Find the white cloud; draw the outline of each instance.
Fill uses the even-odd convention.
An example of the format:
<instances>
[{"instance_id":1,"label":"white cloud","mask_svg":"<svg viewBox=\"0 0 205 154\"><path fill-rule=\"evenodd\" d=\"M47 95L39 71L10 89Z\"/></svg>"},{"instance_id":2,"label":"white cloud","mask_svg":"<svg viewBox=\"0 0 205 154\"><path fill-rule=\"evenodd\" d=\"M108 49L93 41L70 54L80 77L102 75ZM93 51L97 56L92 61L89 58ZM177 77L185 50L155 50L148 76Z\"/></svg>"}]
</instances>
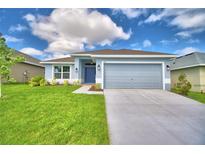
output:
<instances>
[{"instance_id":1,"label":"white cloud","mask_svg":"<svg viewBox=\"0 0 205 154\"><path fill-rule=\"evenodd\" d=\"M171 8L173 9L169 8L166 8L168 9L164 9L160 11L157 11L157 13L154 13L149 16L144 22L145 23L150 23L159 21L169 17L173 17L174 20L177 17L181 17L179 16L184 15L188 13L189 13L195 9L181 9L173 8L175 9ZM167 20L168 23L170 23L170 20ZM172 23L172 20L171 21Z\"/></svg>"},{"instance_id":2,"label":"white cloud","mask_svg":"<svg viewBox=\"0 0 205 154\"><path fill-rule=\"evenodd\" d=\"M186 42L191 44L195 43L199 43L201 41L198 39L190 39Z\"/></svg>"},{"instance_id":3,"label":"white cloud","mask_svg":"<svg viewBox=\"0 0 205 154\"><path fill-rule=\"evenodd\" d=\"M141 9L127 8L114 8L113 10L113 14L116 14L120 12L127 16L127 18L129 18L130 19L139 17L139 16L147 14L147 9Z\"/></svg>"},{"instance_id":4,"label":"white cloud","mask_svg":"<svg viewBox=\"0 0 205 154\"><path fill-rule=\"evenodd\" d=\"M30 55L34 56L38 56L43 55L43 52L34 48L28 47L24 48L23 47L20 51L20 52Z\"/></svg>"},{"instance_id":5,"label":"white cloud","mask_svg":"<svg viewBox=\"0 0 205 154\"><path fill-rule=\"evenodd\" d=\"M139 43L138 42L130 44L131 47L135 47L139 46Z\"/></svg>"},{"instance_id":6,"label":"white cloud","mask_svg":"<svg viewBox=\"0 0 205 154\"><path fill-rule=\"evenodd\" d=\"M178 27L182 29L193 28L203 28L205 25L205 12L203 12L193 13L192 10L190 12L186 12L183 14L176 16L170 23L170 24Z\"/></svg>"},{"instance_id":7,"label":"white cloud","mask_svg":"<svg viewBox=\"0 0 205 154\"><path fill-rule=\"evenodd\" d=\"M9 32L15 32L16 31L20 32L28 29L27 28L27 27L20 24L15 25L17 26L12 26L9 28Z\"/></svg>"},{"instance_id":8,"label":"white cloud","mask_svg":"<svg viewBox=\"0 0 205 154\"><path fill-rule=\"evenodd\" d=\"M192 37L193 34L195 34L203 32L205 29L205 28L196 28L198 29L193 29L189 30L181 31L175 34L175 35L185 39L188 38Z\"/></svg>"},{"instance_id":9,"label":"white cloud","mask_svg":"<svg viewBox=\"0 0 205 154\"><path fill-rule=\"evenodd\" d=\"M162 45L167 45L173 43L177 43L179 40L175 38L176 39L168 40L161 40L160 43L164 44Z\"/></svg>"},{"instance_id":10,"label":"white cloud","mask_svg":"<svg viewBox=\"0 0 205 154\"><path fill-rule=\"evenodd\" d=\"M46 40L48 43L48 48L44 51L59 55L63 55L71 51L80 51L84 50L85 46L89 46L100 45L102 46L107 45L111 45L114 40L121 39L126 40L130 38L131 31L125 33L122 28L118 26L113 22L109 16L101 14L100 12L94 10L92 11L88 9L56 9L48 16L40 16L34 17L33 15L29 14L24 17L29 23L29 24L32 29L32 33L40 38Z\"/></svg>"},{"instance_id":11,"label":"white cloud","mask_svg":"<svg viewBox=\"0 0 205 154\"><path fill-rule=\"evenodd\" d=\"M23 40L23 39L15 37L8 35L3 35L3 36L6 40L6 42L22 42Z\"/></svg>"},{"instance_id":12,"label":"white cloud","mask_svg":"<svg viewBox=\"0 0 205 154\"><path fill-rule=\"evenodd\" d=\"M193 52L201 52L201 50L197 48L191 47L187 47L176 51L175 53L181 56L181 55L185 55Z\"/></svg>"},{"instance_id":13,"label":"white cloud","mask_svg":"<svg viewBox=\"0 0 205 154\"><path fill-rule=\"evenodd\" d=\"M154 13L149 16L143 23L151 23L159 21L165 21L170 26L174 26L182 30L184 30L179 32L175 35L182 37L183 38L188 38L192 36L194 34L199 33L205 30L205 9L163 9L163 10L157 13Z\"/></svg>"},{"instance_id":14,"label":"white cloud","mask_svg":"<svg viewBox=\"0 0 205 154\"><path fill-rule=\"evenodd\" d=\"M146 47L144 48L152 46L152 44L150 40L144 40L143 43L143 47Z\"/></svg>"},{"instance_id":15,"label":"white cloud","mask_svg":"<svg viewBox=\"0 0 205 154\"><path fill-rule=\"evenodd\" d=\"M28 21L34 21L35 20L35 16L31 14L27 14L24 16L22 17Z\"/></svg>"}]
</instances>

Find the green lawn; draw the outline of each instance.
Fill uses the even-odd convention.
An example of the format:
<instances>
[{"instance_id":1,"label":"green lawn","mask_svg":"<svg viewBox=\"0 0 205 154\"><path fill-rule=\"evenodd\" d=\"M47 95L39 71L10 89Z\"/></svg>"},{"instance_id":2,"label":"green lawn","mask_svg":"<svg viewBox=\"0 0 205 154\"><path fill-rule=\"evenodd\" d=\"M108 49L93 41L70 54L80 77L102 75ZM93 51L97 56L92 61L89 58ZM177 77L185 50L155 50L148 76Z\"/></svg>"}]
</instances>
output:
<instances>
[{"instance_id":1,"label":"green lawn","mask_svg":"<svg viewBox=\"0 0 205 154\"><path fill-rule=\"evenodd\" d=\"M205 94L201 94L200 92L189 92L188 95L189 98L193 99L202 103L205 103Z\"/></svg>"},{"instance_id":2,"label":"green lawn","mask_svg":"<svg viewBox=\"0 0 205 154\"><path fill-rule=\"evenodd\" d=\"M4 97L0 101L0 144L109 144L107 124L105 110L104 95L94 95L72 94L72 91L78 88L78 86L58 86L36 87L30 87L27 85L18 84L14 85L4 85L3 88Z\"/></svg>"}]
</instances>

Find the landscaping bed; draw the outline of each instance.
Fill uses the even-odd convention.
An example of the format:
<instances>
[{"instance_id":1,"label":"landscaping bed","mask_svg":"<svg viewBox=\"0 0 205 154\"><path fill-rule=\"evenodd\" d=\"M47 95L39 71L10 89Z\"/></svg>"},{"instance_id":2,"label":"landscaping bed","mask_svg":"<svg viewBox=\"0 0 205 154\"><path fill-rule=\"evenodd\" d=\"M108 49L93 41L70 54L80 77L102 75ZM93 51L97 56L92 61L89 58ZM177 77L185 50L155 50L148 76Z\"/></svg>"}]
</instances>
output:
<instances>
[{"instance_id":1,"label":"landscaping bed","mask_svg":"<svg viewBox=\"0 0 205 154\"><path fill-rule=\"evenodd\" d=\"M93 84L89 90L90 91L104 91L101 89L96 88L95 84L94 86Z\"/></svg>"}]
</instances>

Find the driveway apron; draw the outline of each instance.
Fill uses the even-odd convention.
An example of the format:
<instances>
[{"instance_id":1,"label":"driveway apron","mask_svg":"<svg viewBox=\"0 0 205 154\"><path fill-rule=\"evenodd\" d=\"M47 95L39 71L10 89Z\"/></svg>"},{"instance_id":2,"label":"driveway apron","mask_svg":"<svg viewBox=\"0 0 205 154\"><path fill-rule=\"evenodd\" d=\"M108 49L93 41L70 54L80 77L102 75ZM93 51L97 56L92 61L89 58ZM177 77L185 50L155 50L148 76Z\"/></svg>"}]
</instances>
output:
<instances>
[{"instance_id":1,"label":"driveway apron","mask_svg":"<svg viewBox=\"0 0 205 154\"><path fill-rule=\"evenodd\" d=\"M191 99L166 91L160 90L129 89L105 89L104 91L106 102L106 107L109 129L111 144L144 144L148 145L165 144L205 144L205 105Z\"/></svg>"}]
</instances>

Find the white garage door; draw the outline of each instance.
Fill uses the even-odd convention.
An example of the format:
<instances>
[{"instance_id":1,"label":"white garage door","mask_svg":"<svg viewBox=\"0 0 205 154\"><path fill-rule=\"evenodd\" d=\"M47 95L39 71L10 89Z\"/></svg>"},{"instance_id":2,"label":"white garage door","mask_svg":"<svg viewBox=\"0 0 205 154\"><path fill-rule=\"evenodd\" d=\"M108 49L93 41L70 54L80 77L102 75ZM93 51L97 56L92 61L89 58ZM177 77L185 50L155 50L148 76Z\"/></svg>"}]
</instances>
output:
<instances>
[{"instance_id":1,"label":"white garage door","mask_svg":"<svg viewBox=\"0 0 205 154\"><path fill-rule=\"evenodd\" d=\"M104 66L104 88L110 89L113 88L129 88L156 89L161 89L163 88L162 77L162 64L133 64L109 63L105 63Z\"/></svg>"}]
</instances>

